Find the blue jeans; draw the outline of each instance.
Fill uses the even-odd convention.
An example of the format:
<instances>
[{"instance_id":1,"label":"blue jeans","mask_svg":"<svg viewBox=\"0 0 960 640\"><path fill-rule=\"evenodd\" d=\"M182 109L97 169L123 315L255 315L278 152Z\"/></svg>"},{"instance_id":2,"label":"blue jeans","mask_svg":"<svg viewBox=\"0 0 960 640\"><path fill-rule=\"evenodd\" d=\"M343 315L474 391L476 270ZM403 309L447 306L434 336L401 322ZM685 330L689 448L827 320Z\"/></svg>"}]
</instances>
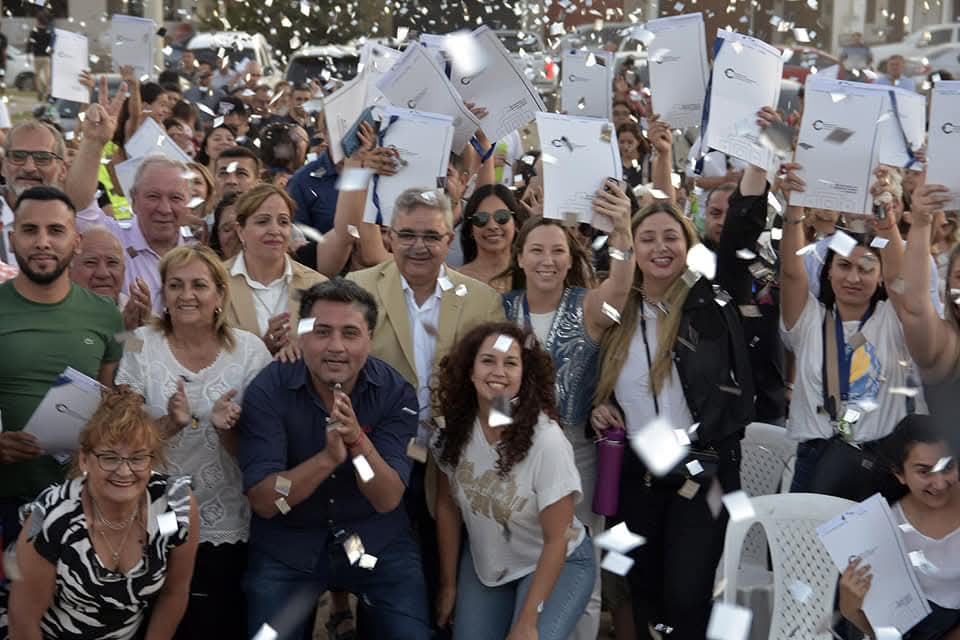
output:
<instances>
[{"instance_id":1,"label":"blue jeans","mask_svg":"<svg viewBox=\"0 0 960 640\"><path fill-rule=\"evenodd\" d=\"M248 565L243 584L248 610L248 635L252 637L266 622L276 631L280 640L299 640L312 637L313 615L318 598L326 591L354 593L364 602L365 610L364 627L372 638L396 640L427 640L431 638L426 590L419 554L409 531L404 533L379 552L374 570L351 566L342 547L328 540L328 562L311 572L304 572L291 568L251 545Z\"/></svg>"},{"instance_id":2,"label":"blue jeans","mask_svg":"<svg viewBox=\"0 0 960 640\"><path fill-rule=\"evenodd\" d=\"M460 559L453 633L454 640L504 640L520 612L531 584L534 573L497 587L487 587L477 577L469 550L469 543L465 541ZM595 582L595 562L591 540L587 537L567 558L562 570L540 614L537 626L538 640L565 640L573 632L589 601Z\"/></svg>"},{"instance_id":3,"label":"blue jeans","mask_svg":"<svg viewBox=\"0 0 960 640\"><path fill-rule=\"evenodd\" d=\"M804 493L808 491L814 476L823 449L828 441L824 439L814 439L798 443L793 476L790 489L791 493Z\"/></svg>"}]
</instances>

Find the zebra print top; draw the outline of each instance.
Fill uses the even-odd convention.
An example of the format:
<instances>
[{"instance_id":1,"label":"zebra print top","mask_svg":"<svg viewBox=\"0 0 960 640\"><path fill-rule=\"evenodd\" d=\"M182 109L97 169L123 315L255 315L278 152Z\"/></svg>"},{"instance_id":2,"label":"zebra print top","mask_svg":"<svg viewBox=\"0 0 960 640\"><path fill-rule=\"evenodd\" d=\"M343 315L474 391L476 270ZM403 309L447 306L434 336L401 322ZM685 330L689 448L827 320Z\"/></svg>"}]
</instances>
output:
<instances>
[{"instance_id":1,"label":"zebra print top","mask_svg":"<svg viewBox=\"0 0 960 640\"><path fill-rule=\"evenodd\" d=\"M171 477L154 472L148 484L147 540L141 561L126 575L105 568L96 554L89 533L81 499L83 480L77 479L48 487L34 501L23 508L21 518L33 515L27 537L40 555L56 566L57 585L53 601L40 622L44 639L71 640L92 639L127 640L134 637L143 621L148 607L164 586L169 551L188 540L190 513L190 481L188 477ZM164 512L173 512L176 518L177 530L165 536L161 533L158 519ZM6 638L5 616L0 615L0 638Z\"/></svg>"}]
</instances>

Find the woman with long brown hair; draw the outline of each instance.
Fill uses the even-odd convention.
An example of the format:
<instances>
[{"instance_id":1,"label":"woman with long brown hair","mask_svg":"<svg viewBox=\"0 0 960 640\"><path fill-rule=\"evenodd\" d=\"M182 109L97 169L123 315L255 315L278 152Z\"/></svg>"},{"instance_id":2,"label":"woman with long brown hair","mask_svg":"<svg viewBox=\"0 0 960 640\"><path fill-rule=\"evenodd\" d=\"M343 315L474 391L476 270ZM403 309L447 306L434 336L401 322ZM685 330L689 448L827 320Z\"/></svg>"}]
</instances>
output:
<instances>
[{"instance_id":1,"label":"woman with long brown hair","mask_svg":"<svg viewBox=\"0 0 960 640\"><path fill-rule=\"evenodd\" d=\"M565 640L579 621L593 588L595 568L592 545L573 508L583 497L571 446L556 421L552 362L528 332L510 323L490 323L473 328L441 362L436 393L444 426L435 450L439 468L437 515L441 584L437 605L438 624L445 625L452 618L454 639L488 640ZM467 535L461 550L461 532L465 524Z\"/></svg>"}]
</instances>

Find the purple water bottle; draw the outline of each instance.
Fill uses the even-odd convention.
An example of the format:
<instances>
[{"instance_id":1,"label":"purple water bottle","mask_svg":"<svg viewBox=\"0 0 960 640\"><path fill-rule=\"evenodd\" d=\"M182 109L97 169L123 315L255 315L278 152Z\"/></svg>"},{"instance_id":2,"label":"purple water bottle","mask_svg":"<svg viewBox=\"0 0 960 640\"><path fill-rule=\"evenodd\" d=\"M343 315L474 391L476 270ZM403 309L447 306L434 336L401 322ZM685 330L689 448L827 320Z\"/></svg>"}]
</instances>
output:
<instances>
[{"instance_id":1,"label":"purple water bottle","mask_svg":"<svg viewBox=\"0 0 960 640\"><path fill-rule=\"evenodd\" d=\"M597 478L592 505L593 512L599 515L610 516L615 515L618 507L620 474L624 451L626 432L620 428L609 428L603 432L604 438L598 442L597 469Z\"/></svg>"}]
</instances>

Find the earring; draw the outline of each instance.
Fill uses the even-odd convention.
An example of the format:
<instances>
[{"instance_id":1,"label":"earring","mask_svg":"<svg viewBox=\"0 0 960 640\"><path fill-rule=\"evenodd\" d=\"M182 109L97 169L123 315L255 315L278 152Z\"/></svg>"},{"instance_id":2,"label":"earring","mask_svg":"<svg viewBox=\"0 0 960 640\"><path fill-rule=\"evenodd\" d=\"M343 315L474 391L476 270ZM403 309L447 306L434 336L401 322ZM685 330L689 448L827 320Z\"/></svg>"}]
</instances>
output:
<instances>
[{"instance_id":1,"label":"earring","mask_svg":"<svg viewBox=\"0 0 960 640\"><path fill-rule=\"evenodd\" d=\"M82 470L82 479L85 480L87 479L88 473L85 469L83 472Z\"/></svg>"},{"instance_id":2,"label":"earring","mask_svg":"<svg viewBox=\"0 0 960 640\"><path fill-rule=\"evenodd\" d=\"M165 316L169 316L170 314L168 308L165 306L164 305L163 311L163 315Z\"/></svg>"},{"instance_id":3,"label":"earring","mask_svg":"<svg viewBox=\"0 0 960 640\"><path fill-rule=\"evenodd\" d=\"M215 317L220 315L222 312L222 307L220 307L218 306L215 310Z\"/></svg>"}]
</instances>

